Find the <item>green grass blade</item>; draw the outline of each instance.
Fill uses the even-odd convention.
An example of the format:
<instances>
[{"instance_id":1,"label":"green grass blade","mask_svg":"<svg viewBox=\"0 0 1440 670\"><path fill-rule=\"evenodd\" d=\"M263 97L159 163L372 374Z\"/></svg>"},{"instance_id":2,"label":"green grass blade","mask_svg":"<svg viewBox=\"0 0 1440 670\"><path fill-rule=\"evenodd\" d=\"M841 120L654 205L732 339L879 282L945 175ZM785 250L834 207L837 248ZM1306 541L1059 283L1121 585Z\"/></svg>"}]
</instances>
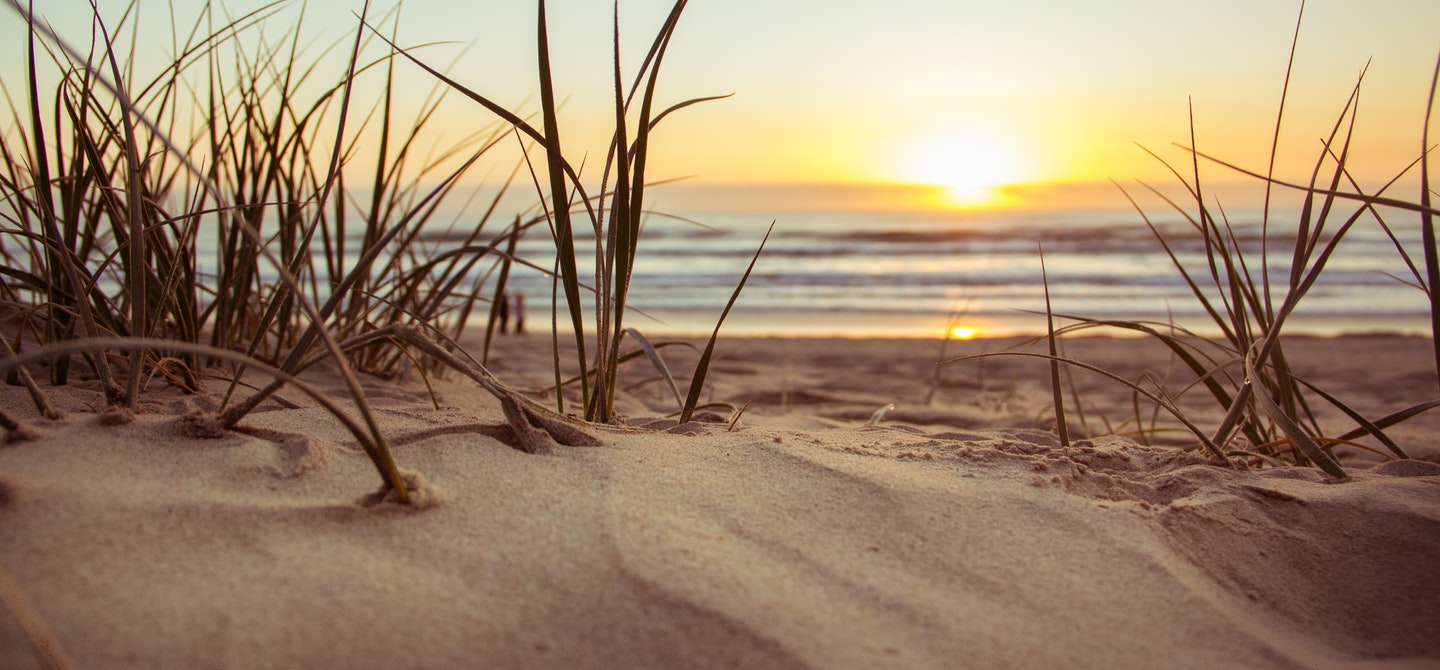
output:
<instances>
[{"instance_id":1,"label":"green grass blade","mask_svg":"<svg viewBox=\"0 0 1440 670\"><path fill-rule=\"evenodd\" d=\"M600 335L611 337L610 355L602 364L602 378L597 383L605 397L596 403L600 411L594 418L606 420L611 410L617 370L614 357L620 347L629 289L637 256L646 189L646 175L655 91L664 57L676 26L687 0L677 0L655 39L637 81L645 79L635 140L632 146L628 138L626 116L628 104L622 97L623 87L620 68L618 6L616 2L614 38L614 78L616 125L615 140L617 175L608 257L612 263L613 278L607 300L612 307L607 320L612 333Z\"/></svg>"},{"instance_id":2,"label":"green grass blade","mask_svg":"<svg viewBox=\"0 0 1440 670\"><path fill-rule=\"evenodd\" d=\"M1285 115L1285 111L1300 36L1305 4L1302 0L1293 34L1272 137L1266 173L1267 177L1273 177L1278 154L1281 130ZM1273 185L1267 181L1265 187L1262 216L1261 276L1269 278L1268 231L1273 191ZM1273 314L1273 304L1269 281L1263 284L1265 309L1268 314Z\"/></svg>"}]
</instances>

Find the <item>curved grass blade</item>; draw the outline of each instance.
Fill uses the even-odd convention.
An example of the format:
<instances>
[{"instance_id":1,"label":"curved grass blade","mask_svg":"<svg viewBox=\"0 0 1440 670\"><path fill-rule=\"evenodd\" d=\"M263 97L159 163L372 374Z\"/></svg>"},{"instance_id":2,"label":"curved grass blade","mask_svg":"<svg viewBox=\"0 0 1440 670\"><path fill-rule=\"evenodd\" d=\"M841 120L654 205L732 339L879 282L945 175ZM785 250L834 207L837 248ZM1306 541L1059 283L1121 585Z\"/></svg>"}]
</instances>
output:
<instances>
[{"instance_id":1,"label":"curved grass blade","mask_svg":"<svg viewBox=\"0 0 1440 670\"><path fill-rule=\"evenodd\" d=\"M1427 197L1418 203L1397 198L1385 197L1321 188L1309 185L1304 185L1275 178L1268 177L1184 145L1176 144L1175 146L1222 166L1248 176L1269 181L1276 185L1314 195L1331 197L1419 213L1423 216L1440 216L1440 210L1433 206ZM1439 260L1436 267L1440 267Z\"/></svg>"},{"instance_id":2,"label":"curved grass blade","mask_svg":"<svg viewBox=\"0 0 1440 670\"><path fill-rule=\"evenodd\" d=\"M942 363L952 363L996 357L1017 357L1042 359L1076 367L1098 374L1123 385L1142 395L1175 418L1200 441L1203 447L1219 460L1229 465L1221 451L1212 440L1181 411L1172 401L1149 390L1131 380L1094 365L1073 359L1028 352L993 352L971 355L948 360Z\"/></svg>"},{"instance_id":3,"label":"curved grass blade","mask_svg":"<svg viewBox=\"0 0 1440 670\"><path fill-rule=\"evenodd\" d=\"M670 389L676 401L678 407L683 408L685 402L669 369L658 351L646 337L634 328L627 328L623 331L634 339Z\"/></svg>"},{"instance_id":4,"label":"curved grass blade","mask_svg":"<svg viewBox=\"0 0 1440 670\"><path fill-rule=\"evenodd\" d=\"M237 229L256 246L254 251L265 258L274 268L278 278L296 298L298 304L311 323L310 332L318 336L327 349L337 354L338 368L343 380L370 432L375 447L384 458L389 459L388 449L353 370L338 354L339 350L334 338L323 325L325 320L301 292L299 282L284 264L268 249L257 229L242 217L236 217ZM86 65L86 71L94 75L94 80L118 99L125 113L149 130L151 138L169 152L187 172L197 177L201 186L218 202L225 203L227 199L209 174L198 168L187 152L179 147L154 120L150 118L129 99L121 83L110 81L92 67ZM46 26L36 28L75 61L84 62L78 51ZM395 471L387 482L396 492L401 503L408 502L403 482ZM199 349L182 348L178 342L166 340L168 348L175 350L212 352L219 348ZM231 426L239 415L229 411L221 419ZM29 13L12 0L11 7L28 18ZM143 338L130 338L130 342L154 342ZM87 308L85 301L79 301L82 314ZM96 358L104 366L105 356Z\"/></svg>"},{"instance_id":5,"label":"curved grass blade","mask_svg":"<svg viewBox=\"0 0 1440 670\"><path fill-rule=\"evenodd\" d=\"M394 489L401 504L408 504L408 497L398 467L384 442L374 440L372 431L360 425L335 403L329 394L302 381L290 373L238 352L192 343L161 339L136 337L116 338L107 337L68 341L47 345L0 361L0 374L23 365L45 359L58 353L101 352L112 349L129 350L139 347L151 349L168 349L189 352L244 364L249 368L271 376L302 391L333 416L354 436L376 467L383 481ZM363 402L363 398L356 398L357 404Z\"/></svg>"},{"instance_id":6,"label":"curved grass blade","mask_svg":"<svg viewBox=\"0 0 1440 670\"><path fill-rule=\"evenodd\" d=\"M1440 400L1433 400L1414 405L1385 416L1372 422L1377 428L1383 429L1398 424L1427 411L1440 407ZM1361 436L1365 433L1365 428L1358 428L1342 435L1337 439L1351 440Z\"/></svg>"}]
</instances>

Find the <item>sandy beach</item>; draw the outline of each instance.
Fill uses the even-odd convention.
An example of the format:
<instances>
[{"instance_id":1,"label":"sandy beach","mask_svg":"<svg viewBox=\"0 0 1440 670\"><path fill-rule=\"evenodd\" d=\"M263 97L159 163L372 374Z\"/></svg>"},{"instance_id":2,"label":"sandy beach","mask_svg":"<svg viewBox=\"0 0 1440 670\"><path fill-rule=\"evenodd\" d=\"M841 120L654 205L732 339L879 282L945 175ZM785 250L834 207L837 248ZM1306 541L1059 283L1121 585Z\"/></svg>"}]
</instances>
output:
<instances>
[{"instance_id":1,"label":"sandy beach","mask_svg":"<svg viewBox=\"0 0 1440 670\"><path fill-rule=\"evenodd\" d=\"M1435 253L1436 2L964 3L911 0L856 7L756 0L584 3L326 2L10 2L0 153L0 669L752 669L1440 670L1440 260Z\"/></svg>"},{"instance_id":2,"label":"sandy beach","mask_svg":"<svg viewBox=\"0 0 1440 670\"><path fill-rule=\"evenodd\" d=\"M1086 417L1070 417L1077 442L1062 449L1054 431L1044 362L996 357L935 367L942 348L937 340L721 339L707 397L745 410L713 409L701 421L675 426L672 397L643 359L630 363L619 408L627 427L595 431L606 444L533 456L509 447L499 402L456 374L433 380L433 400L421 378L363 379L401 467L416 474L418 506L373 501L380 482L370 461L336 421L299 394L283 394L300 408L269 404L220 437L197 438L185 419L224 392L218 380L198 399L154 379L133 422L105 420L94 381L46 389L66 418L41 420L21 387L0 387L0 407L26 424L32 434L0 447L0 668L45 667L46 658L84 668L476 667L1167 668L1434 668L1440 656L1440 416L1423 416L1391 431L1415 459L1398 461L1346 446L1337 450L1353 478L1336 484L1312 467L1231 468L1175 446L1137 444L1125 423L1134 414L1129 390L1096 376L1074 374ZM1294 339L1286 349L1298 373L1373 418L1437 396L1427 339L1377 335ZM1161 347L1146 339L1075 338L1065 352L1130 377L1146 370L1185 386ZM534 334L497 340L490 365L497 375L540 399L550 382L548 337ZM945 358L1002 349L1015 341L950 342ZM305 376L341 400L347 396L333 373ZM683 377L693 354L673 346L661 350ZM1220 412L1182 397L1208 427ZM1347 431L1344 416L1319 408L1323 425Z\"/></svg>"}]
</instances>

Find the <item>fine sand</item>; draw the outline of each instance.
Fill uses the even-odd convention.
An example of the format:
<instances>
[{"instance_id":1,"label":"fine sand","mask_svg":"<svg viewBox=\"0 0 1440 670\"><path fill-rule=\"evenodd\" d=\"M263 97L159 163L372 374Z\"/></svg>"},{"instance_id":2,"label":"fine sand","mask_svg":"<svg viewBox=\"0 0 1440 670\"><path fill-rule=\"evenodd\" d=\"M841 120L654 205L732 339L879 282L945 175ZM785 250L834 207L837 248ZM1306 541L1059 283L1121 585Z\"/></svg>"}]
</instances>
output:
<instances>
[{"instance_id":1,"label":"fine sand","mask_svg":"<svg viewBox=\"0 0 1440 670\"><path fill-rule=\"evenodd\" d=\"M738 420L722 407L685 426L663 419L675 401L644 359L630 363L619 408L631 429L597 431L607 444L535 456L511 449L498 401L457 375L433 381L437 408L418 377L364 381L402 468L415 472L420 509L369 501L380 480L365 455L336 421L296 392L297 410L269 403L231 432L204 438L186 416L209 405L156 379L132 422L105 418L94 381L46 389L66 418L43 421L21 387L0 387L0 407L26 424L29 436L0 448L0 668L44 667L46 657L85 668L732 667L911 668L1434 668L1440 658L1440 417L1425 416L1392 432L1416 460L1395 461L1347 447L1340 450L1353 479L1329 484L1317 469L1229 469L1172 446L1143 446L1124 437L1096 437L1062 449L1052 427L1045 362L999 358L944 366L930 403L938 340L724 339L716 352L710 399L747 407ZM1299 373L1373 418L1438 395L1428 339L1369 336L1291 341L1286 352ZM1186 384L1152 340L1086 338L1067 341L1067 353L1131 377L1144 370ZM1133 430L1131 393L1112 382L1077 372L1073 381L1086 416L1071 416L1072 433ZM548 386L548 336L502 338L491 353L494 372L523 390ZM951 342L948 356L999 350L1010 341ZM693 353L667 346L683 394ZM306 378L344 400L339 378L321 371ZM1213 427L1219 412L1192 402L1203 426ZM1349 429L1340 415L1316 408L1337 434Z\"/></svg>"}]
</instances>

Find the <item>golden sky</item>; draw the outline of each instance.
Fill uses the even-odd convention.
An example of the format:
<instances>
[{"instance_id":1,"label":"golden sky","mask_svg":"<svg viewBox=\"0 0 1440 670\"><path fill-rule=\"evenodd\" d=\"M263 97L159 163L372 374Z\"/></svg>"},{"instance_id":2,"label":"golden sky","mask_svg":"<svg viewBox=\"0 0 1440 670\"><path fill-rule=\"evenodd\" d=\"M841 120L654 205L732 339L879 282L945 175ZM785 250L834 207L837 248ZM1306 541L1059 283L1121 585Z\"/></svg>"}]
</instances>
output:
<instances>
[{"instance_id":1,"label":"golden sky","mask_svg":"<svg viewBox=\"0 0 1440 670\"><path fill-rule=\"evenodd\" d=\"M654 177L697 176L667 197L717 207L752 197L755 207L1047 205L1115 204L1119 196L1107 179L1169 181L1157 161L1135 146L1138 142L1183 166L1189 157L1170 143L1189 143L1188 106L1193 99L1198 146L1205 151L1260 170L1265 166L1300 3L1296 0L1033 0L978 2L950 0L697 0L689 5L662 71L661 104L704 95L735 93L728 99L685 110L662 125L655 139ZM1306 3L1281 148L1282 175L1303 179L1368 59L1352 167L1371 184L1386 180L1418 155L1426 95L1440 47L1440 3L1433 0L1312 0ZM523 113L535 111L535 10L530 2L405 1L398 26L400 43L451 42L422 49L423 58L480 92ZM568 98L563 114L567 151L597 163L609 136L611 1L550 0L549 7L557 89ZM632 74L670 0L621 0L622 60ZM311 53L347 35L359 0L309 0L306 28L319 35ZM491 120L484 110L457 98L441 109L444 132L457 137ZM86 39L87 2L55 0L39 7L65 33ZM2 72L14 96L21 24L10 12L0 36L13 52ZM422 99L433 82L414 67L401 66L399 87L406 100ZM163 52L169 46L163 6L152 3L165 39L141 41ZM277 37L294 22L296 4L266 29ZM263 3L235 0L224 4L237 13ZM104 0L101 10L117 18L122 3ZM1225 170L1206 168L1211 179L1230 179Z\"/></svg>"}]
</instances>

